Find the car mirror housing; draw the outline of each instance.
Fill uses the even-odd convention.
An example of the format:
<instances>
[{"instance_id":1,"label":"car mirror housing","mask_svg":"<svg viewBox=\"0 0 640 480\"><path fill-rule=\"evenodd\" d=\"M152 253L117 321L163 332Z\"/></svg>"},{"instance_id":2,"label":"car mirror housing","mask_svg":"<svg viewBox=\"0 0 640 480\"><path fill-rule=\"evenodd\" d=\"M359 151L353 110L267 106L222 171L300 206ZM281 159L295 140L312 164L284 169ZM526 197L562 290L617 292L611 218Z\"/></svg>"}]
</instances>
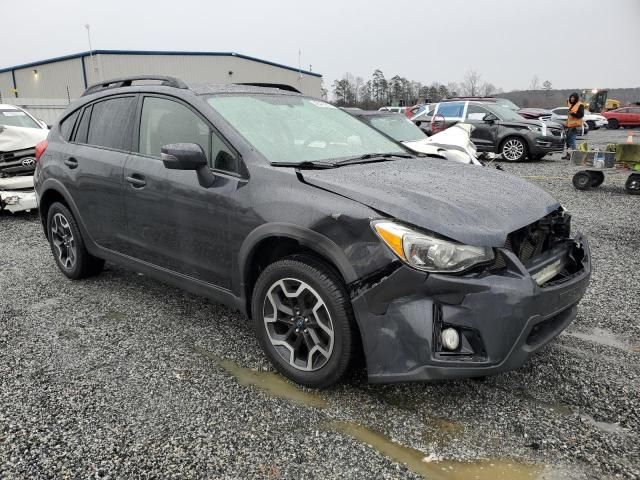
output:
<instances>
[{"instance_id":1,"label":"car mirror housing","mask_svg":"<svg viewBox=\"0 0 640 480\"><path fill-rule=\"evenodd\" d=\"M483 117L483 121L488 123L492 123L496 121L498 118L492 113L488 113Z\"/></svg>"},{"instance_id":2,"label":"car mirror housing","mask_svg":"<svg viewBox=\"0 0 640 480\"><path fill-rule=\"evenodd\" d=\"M204 152L200 145L193 143L178 143L165 145L161 149L161 156L164 166L169 169L180 170L197 170L202 167L208 165L208 161Z\"/></svg>"}]
</instances>

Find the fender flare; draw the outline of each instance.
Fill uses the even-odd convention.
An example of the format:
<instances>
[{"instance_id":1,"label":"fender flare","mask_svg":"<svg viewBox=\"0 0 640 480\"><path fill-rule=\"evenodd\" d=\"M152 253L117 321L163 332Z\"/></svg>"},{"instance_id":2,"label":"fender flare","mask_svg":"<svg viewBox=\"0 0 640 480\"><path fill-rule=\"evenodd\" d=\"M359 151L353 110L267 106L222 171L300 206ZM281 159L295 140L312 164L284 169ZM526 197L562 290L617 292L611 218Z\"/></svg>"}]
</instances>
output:
<instances>
[{"instance_id":1,"label":"fender flare","mask_svg":"<svg viewBox=\"0 0 640 480\"><path fill-rule=\"evenodd\" d=\"M344 279L347 285L359 279L356 273L341 247L325 236L313 230L293 224L281 222L262 224L249 233L243 242L238 252L237 275L235 275L233 289L240 294L243 304L246 300L247 277L253 258L253 253L262 241L274 237L284 237L295 240L305 247L315 251L333 263Z\"/></svg>"}]
</instances>

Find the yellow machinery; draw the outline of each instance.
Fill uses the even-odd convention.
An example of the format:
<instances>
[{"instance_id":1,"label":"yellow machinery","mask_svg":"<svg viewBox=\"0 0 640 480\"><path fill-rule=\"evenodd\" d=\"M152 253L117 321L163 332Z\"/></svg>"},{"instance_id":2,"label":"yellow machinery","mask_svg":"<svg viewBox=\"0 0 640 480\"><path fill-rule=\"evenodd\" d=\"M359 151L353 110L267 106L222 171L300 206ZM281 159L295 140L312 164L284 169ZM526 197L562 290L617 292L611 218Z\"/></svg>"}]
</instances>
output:
<instances>
[{"instance_id":1,"label":"yellow machinery","mask_svg":"<svg viewBox=\"0 0 640 480\"><path fill-rule=\"evenodd\" d=\"M594 89L590 91L583 90L583 102L584 107L593 113L598 113L618 108L621 106L621 101L614 99L608 99L608 90L602 90Z\"/></svg>"}]
</instances>

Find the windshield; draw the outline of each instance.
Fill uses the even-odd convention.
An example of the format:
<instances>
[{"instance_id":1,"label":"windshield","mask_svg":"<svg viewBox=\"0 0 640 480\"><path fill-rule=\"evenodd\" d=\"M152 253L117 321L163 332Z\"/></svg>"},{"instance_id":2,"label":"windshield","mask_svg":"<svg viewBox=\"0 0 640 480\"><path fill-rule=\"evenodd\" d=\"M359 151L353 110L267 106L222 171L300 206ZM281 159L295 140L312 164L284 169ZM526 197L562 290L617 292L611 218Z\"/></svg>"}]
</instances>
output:
<instances>
[{"instance_id":1,"label":"windshield","mask_svg":"<svg viewBox=\"0 0 640 480\"><path fill-rule=\"evenodd\" d=\"M515 111L519 110L520 108L513 102L507 99L503 98L497 98L495 102L499 105Z\"/></svg>"},{"instance_id":2,"label":"windshield","mask_svg":"<svg viewBox=\"0 0 640 480\"><path fill-rule=\"evenodd\" d=\"M208 103L228 121L253 147L272 163L299 164L303 162L314 162L356 157L368 154L395 153L407 154L401 147L372 128L338 108L326 102L303 97L284 95L263 95L234 94L213 96L207 99Z\"/></svg>"},{"instance_id":3,"label":"windshield","mask_svg":"<svg viewBox=\"0 0 640 480\"><path fill-rule=\"evenodd\" d=\"M2 109L0 112L0 125L5 126L9 126L31 128L41 128L31 117L24 112L20 110L14 109Z\"/></svg>"},{"instance_id":4,"label":"windshield","mask_svg":"<svg viewBox=\"0 0 640 480\"><path fill-rule=\"evenodd\" d=\"M363 117L375 128L381 131L395 140L400 142L411 141L415 141L427 138L426 134L412 122L403 115L378 115L380 116Z\"/></svg>"},{"instance_id":5,"label":"windshield","mask_svg":"<svg viewBox=\"0 0 640 480\"><path fill-rule=\"evenodd\" d=\"M495 114L500 120L507 121L521 121L525 119L525 118L516 112L508 108L499 105L489 104L485 104L484 107L488 110Z\"/></svg>"}]
</instances>

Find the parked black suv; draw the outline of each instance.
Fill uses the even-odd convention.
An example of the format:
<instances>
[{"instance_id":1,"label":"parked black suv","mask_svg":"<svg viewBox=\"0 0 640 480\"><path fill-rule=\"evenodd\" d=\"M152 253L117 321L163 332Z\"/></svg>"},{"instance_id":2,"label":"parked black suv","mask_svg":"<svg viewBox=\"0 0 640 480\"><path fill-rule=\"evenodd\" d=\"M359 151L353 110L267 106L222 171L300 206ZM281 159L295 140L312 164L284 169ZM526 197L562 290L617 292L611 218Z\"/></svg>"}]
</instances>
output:
<instances>
[{"instance_id":1,"label":"parked black suv","mask_svg":"<svg viewBox=\"0 0 640 480\"><path fill-rule=\"evenodd\" d=\"M478 152L491 152L502 155L503 159L514 162L522 161L527 157L534 160L539 160L547 154L555 152L562 152L564 147L564 130L561 124L526 119L514 111L494 102L486 101L448 101L437 104L424 114L413 119L414 123L429 135L432 135L432 122L444 122L444 127L448 127L457 123L462 122L473 124L475 128L470 137L477 148Z\"/></svg>"},{"instance_id":2,"label":"parked black suv","mask_svg":"<svg viewBox=\"0 0 640 480\"><path fill-rule=\"evenodd\" d=\"M300 384L321 387L339 381L356 355L364 355L370 381L381 382L488 375L518 367L536 350L560 333L573 319L591 273L588 245L580 235L570 237L570 218L554 198L532 184L504 173L437 159L416 158L372 128L326 102L283 90L245 86L191 86L171 77L151 77L161 85L144 84L143 79L118 79L90 88L82 98L72 104L52 130L36 168L36 183L43 226L57 265L68 278L77 279L98 273L107 259L241 310L252 318L259 343L278 370Z\"/></svg>"}]
</instances>

